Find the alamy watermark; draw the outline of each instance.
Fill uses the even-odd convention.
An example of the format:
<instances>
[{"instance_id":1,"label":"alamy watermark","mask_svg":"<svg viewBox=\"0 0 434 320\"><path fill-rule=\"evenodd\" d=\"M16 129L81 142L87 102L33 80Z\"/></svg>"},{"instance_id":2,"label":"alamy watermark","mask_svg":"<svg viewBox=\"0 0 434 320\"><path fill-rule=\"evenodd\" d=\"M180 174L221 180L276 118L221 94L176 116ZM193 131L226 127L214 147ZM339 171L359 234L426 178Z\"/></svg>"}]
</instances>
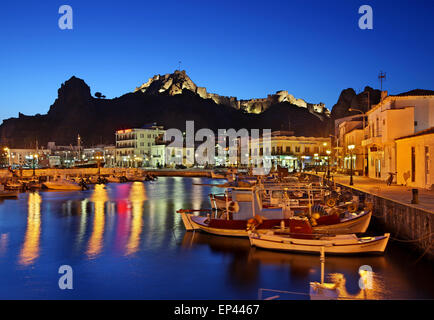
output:
<instances>
[{"instance_id":1,"label":"alamy watermark","mask_svg":"<svg viewBox=\"0 0 434 320\"><path fill-rule=\"evenodd\" d=\"M72 290L73 288L73 271L71 266L69 265L61 265L58 270L58 273L63 275L59 278L58 283L59 289L63 290L68 289Z\"/></svg>"},{"instance_id":2,"label":"alamy watermark","mask_svg":"<svg viewBox=\"0 0 434 320\"><path fill-rule=\"evenodd\" d=\"M164 133L164 142L170 142L165 148L165 162L169 165L216 165L216 158L223 159L225 165L234 166L251 166L253 175L264 175L269 173L272 167L271 158L271 129L262 129L262 135L260 129L254 129L248 130L243 128L238 130L232 129L218 129L217 137L212 129L202 128L195 132L194 125L194 121L186 121L186 129L184 133L180 130L175 128L169 129ZM201 142L200 146L196 142Z\"/></svg>"},{"instance_id":3,"label":"alamy watermark","mask_svg":"<svg viewBox=\"0 0 434 320\"><path fill-rule=\"evenodd\" d=\"M359 276L360 274L359 282L359 288L363 290L366 289L372 289L373 287L373 271L371 266L367 265L362 265L359 269Z\"/></svg>"},{"instance_id":4,"label":"alamy watermark","mask_svg":"<svg viewBox=\"0 0 434 320\"><path fill-rule=\"evenodd\" d=\"M59 8L58 13L63 15L59 18L58 23L58 25L61 30L65 30L67 29L72 30L73 28L73 11L71 6L67 5L61 5Z\"/></svg>"},{"instance_id":5,"label":"alamy watermark","mask_svg":"<svg viewBox=\"0 0 434 320\"><path fill-rule=\"evenodd\" d=\"M363 30L367 30L365 29L372 30L373 28L373 10L371 6L367 5L361 5L359 9L359 14L363 14L359 19L358 24L359 28Z\"/></svg>"}]
</instances>

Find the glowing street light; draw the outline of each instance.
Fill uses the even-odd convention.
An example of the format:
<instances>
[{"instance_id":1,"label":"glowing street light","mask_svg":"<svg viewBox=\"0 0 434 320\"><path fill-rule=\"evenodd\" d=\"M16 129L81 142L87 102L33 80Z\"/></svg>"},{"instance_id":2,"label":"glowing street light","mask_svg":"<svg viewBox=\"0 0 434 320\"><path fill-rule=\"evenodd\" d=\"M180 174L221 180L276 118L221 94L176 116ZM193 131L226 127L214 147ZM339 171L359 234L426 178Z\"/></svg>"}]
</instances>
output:
<instances>
[{"instance_id":1,"label":"glowing street light","mask_svg":"<svg viewBox=\"0 0 434 320\"><path fill-rule=\"evenodd\" d=\"M326 150L327 156L328 154L327 159L328 168L327 171L327 178L329 181L330 177L330 158L331 150ZM326 146L326 143L325 144Z\"/></svg>"},{"instance_id":2,"label":"glowing street light","mask_svg":"<svg viewBox=\"0 0 434 320\"><path fill-rule=\"evenodd\" d=\"M355 147L355 145L348 145L348 148L350 152L350 185L353 185L353 151Z\"/></svg>"}]
</instances>

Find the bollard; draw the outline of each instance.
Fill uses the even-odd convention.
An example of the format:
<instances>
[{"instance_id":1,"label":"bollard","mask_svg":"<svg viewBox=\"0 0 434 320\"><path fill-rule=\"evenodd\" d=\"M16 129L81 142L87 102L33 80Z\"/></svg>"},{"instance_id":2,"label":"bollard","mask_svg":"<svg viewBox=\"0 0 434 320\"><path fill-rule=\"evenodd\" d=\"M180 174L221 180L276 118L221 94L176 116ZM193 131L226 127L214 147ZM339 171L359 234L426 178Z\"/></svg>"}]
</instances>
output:
<instances>
[{"instance_id":1,"label":"bollard","mask_svg":"<svg viewBox=\"0 0 434 320\"><path fill-rule=\"evenodd\" d=\"M411 204L417 204L419 203L418 198L418 189L412 189L412 197Z\"/></svg>"}]
</instances>

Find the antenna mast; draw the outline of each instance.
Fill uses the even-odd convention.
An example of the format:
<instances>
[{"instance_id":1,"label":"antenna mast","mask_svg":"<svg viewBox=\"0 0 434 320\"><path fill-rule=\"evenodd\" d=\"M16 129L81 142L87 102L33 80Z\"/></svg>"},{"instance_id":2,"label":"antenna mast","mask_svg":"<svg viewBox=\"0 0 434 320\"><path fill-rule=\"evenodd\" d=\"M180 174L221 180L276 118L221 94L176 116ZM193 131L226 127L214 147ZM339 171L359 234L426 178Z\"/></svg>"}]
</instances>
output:
<instances>
[{"instance_id":1,"label":"antenna mast","mask_svg":"<svg viewBox=\"0 0 434 320\"><path fill-rule=\"evenodd\" d=\"M383 91L382 88L383 81L385 81L386 77L386 73L383 73L381 70L379 76L378 74L378 78L380 81L380 85L381 91Z\"/></svg>"}]
</instances>

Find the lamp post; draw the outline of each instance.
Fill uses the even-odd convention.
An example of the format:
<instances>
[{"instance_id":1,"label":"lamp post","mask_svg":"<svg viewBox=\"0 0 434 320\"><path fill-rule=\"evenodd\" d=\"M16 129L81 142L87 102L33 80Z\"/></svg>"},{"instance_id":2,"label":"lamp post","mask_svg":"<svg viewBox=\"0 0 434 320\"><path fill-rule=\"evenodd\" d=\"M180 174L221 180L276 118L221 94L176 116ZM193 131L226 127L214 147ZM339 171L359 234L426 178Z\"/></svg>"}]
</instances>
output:
<instances>
[{"instance_id":1,"label":"lamp post","mask_svg":"<svg viewBox=\"0 0 434 320\"><path fill-rule=\"evenodd\" d=\"M331 150L327 150L326 152L328 156L327 157L327 166L328 164L327 173L327 179L330 180L330 158Z\"/></svg>"},{"instance_id":2,"label":"lamp post","mask_svg":"<svg viewBox=\"0 0 434 320\"><path fill-rule=\"evenodd\" d=\"M7 152L8 162L8 168L10 165L10 150L7 146L6 148L5 146L4 151Z\"/></svg>"},{"instance_id":3,"label":"lamp post","mask_svg":"<svg viewBox=\"0 0 434 320\"><path fill-rule=\"evenodd\" d=\"M318 153L316 153L314 154L314 158L315 162L314 160L315 166L315 173L317 173L318 169Z\"/></svg>"},{"instance_id":4,"label":"lamp post","mask_svg":"<svg viewBox=\"0 0 434 320\"><path fill-rule=\"evenodd\" d=\"M365 119L366 113L361 110L353 108L351 108L347 109L351 112L353 111L358 112L361 114L362 114L362 123L363 139L361 140L365 140L366 139L365 134ZM365 177L366 173L366 169L365 160L366 162L365 155L365 147L362 148L363 154L363 174ZM369 96L368 98L368 103L369 101ZM368 104L368 108L369 110L369 106ZM368 93L369 95L369 92Z\"/></svg>"},{"instance_id":5,"label":"lamp post","mask_svg":"<svg viewBox=\"0 0 434 320\"><path fill-rule=\"evenodd\" d=\"M33 174L34 177L35 175L35 169L36 161L35 161L38 157L37 153L36 155L35 153L32 157Z\"/></svg>"},{"instance_id":6,"label":"lamp post","mask_svg":"<svg viewBox=\"0 0 434 320\"><path fill-rule=\"evenodd\" d=\"M353 151L355 147L355 145L349 145L348 148L350 152L350 183L348 184L353 185Z\"/></svg>"}]
</instances>

